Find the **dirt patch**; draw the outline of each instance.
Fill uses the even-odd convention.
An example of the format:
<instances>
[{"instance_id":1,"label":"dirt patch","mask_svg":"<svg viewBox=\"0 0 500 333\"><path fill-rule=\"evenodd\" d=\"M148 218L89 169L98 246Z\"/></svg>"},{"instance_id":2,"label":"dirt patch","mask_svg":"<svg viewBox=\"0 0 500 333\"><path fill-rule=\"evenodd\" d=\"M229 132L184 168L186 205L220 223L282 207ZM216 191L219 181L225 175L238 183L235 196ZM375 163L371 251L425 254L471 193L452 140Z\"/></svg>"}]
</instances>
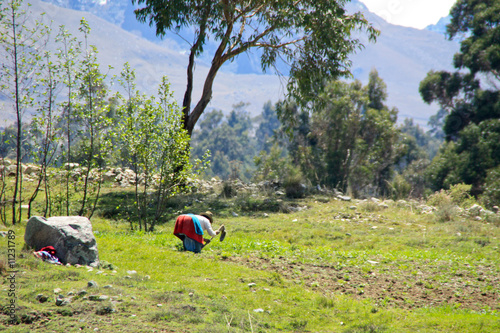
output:
<instances>
[{"instance_id":1,"label":"dirt patch","mask_svg":"<svg viewBox=\"0 0 500 333\"><path fill-rule=\"evenodd\" d=\"M275 259L230 257L225 260L256 269L275 271L288 280L303 284L312 289L319 290L326 296L333 293L339 293L351 295L357 299L371 299L379 306L392 306L409 309L422 307L446 305L478 311L483 310L500 310L500 297L498 287L500 283L500 278L490 267L475 267L477 274L473 274L465 270L446 275L446 281L441 281L443 273L435 267L414 265L411 271L403 271L397 266L392 267L385 265L380 269L374 265L373 269L345 268L339 269L335 267L322 265L289 263L285 258Z\"/></svg>"}]
</instances>

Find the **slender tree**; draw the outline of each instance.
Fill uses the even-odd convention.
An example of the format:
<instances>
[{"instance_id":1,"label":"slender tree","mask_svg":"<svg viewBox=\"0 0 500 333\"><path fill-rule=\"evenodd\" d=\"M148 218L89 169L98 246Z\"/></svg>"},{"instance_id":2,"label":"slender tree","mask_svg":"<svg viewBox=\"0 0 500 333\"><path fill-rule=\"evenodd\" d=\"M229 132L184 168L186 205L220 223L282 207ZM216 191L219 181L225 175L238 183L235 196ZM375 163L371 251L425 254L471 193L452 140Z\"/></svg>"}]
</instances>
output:
<instances>
[{"instance_id":1,"label":"slender tree","mask_svg":"<svg viewBox=\"0 0 500 333\"><path fill-rule=\"evenodd\" d=\"M107 75L101 73L97 59L97 51L96 47L87 43L90 32L90 27L86 21L82 18L80 30L84 35L85 45L84 49L86 53L81 63L81 67L77 75L77 81L79 85L78 94L80 102L75 108L78 120L81 122L80 137L80 144L83 153L81 157L84 164L83 177L83 195L78 213L81 216L86 215L90 218L95 210L99 198L102 181L102 177L100 177L100 171L104 166L107 154L111 151L111 136L109 129L112 122L108 115L110 106L108 102L108 90L105 82ZM93 203L89 203L91 189L95 194Z\"/></svg>"},{"instance_id":2,"label":"slender tree","mask_svg":"<svg viewBox=\"0 0 500 333\"><path fill-rule=\"evenodd\" d=\"M65 124L64 128L66 141L65 158L67 172L66 173L66 201L65 205L66 215L70 215L70 179L71 179L69 167L73 161L72 156L72 139L74 136L73 130L75 129L74 121L76 117L74 107L77 79L76 81L77 70L82 54L82 47L81 43L77 38L70 34L64 26L60 26L58 35L56 37L56 42L58 42L57 63L63 72L61 82L64 86L66 90L66 100L60 104L64 111L61 123Z\"/></svg>"},{"instance_id":3,"label":"slender tree","mask_svg":"<svg viewBox=\"0 0 500 333\"><path fill-rule=\"evenodd\" d=\"M164 214L166 200L177 193L187 188L184 184L188 176L192 175L193 166L189 161L189 138L186 131L181 127L181 110L174 101L169 85L168 80L164 77L158 91L158 101L140 94L135 85L135 72L126 63L119 80L126 93L122 105L118 110L120 121L118 125L118 133L120 133L121 151L120 155L127 165L131 166L136 175L135 184L135 197L136 217L140 230L151 231ZM131 222L131 230L134 224Z\"/></svg>"},{"instance_id":4,"label":"slender tree","mask_svg":"<svg viewBox=\"0 0 500 333\"><path fill-rule=\"evenodd\" d=\"M23 196L22 195L22 176L21 163L23 153L22 149L23 131L23 116L27 109L33 105L33 96L37 79L40 73L41 55L39 50L43 48L49 32L49 28L39 20L35 21L33 28L29 28L28 21L30 17L22 0L8 0L0 2L0 59L0 92L10 99L16 116L16 173L12 199L12 223L15 224L21 221Z\"/></svg>"},{"instance_id":5,"label":"slender tree","mask_svg":"<svg viewBox=\"0 0 500 333\"><path fill-rule=\"evenodd\" d=\"M31 122L31 137L35 141L34 146L39 148L32 152L34 162L39 166L38 176L38 180L34 190L28 202L28 210L27 215L31 218L32 205L38 194L42 185L44 186L45 199L44 202L43 216L49 216L50 198L50 186L49 186L47 169L55 159L57 153L59 142L58 132L55 127L59 120L59 116L56 109L56 101L59 88L59 71L56 63L53 62L53 55L49 52L45 50L43 58L45 65L39 80L39 84L37 101L37 112Z\"/></svg>"}]
</instances>

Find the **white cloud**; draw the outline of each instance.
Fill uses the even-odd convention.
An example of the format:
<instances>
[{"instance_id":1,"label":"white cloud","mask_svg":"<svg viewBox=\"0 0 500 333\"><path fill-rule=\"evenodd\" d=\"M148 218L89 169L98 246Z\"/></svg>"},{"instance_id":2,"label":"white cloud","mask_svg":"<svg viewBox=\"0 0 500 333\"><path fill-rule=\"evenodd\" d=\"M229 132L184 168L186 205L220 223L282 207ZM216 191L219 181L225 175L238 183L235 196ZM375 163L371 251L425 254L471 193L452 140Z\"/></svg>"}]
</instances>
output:
<instances>
[{"instance_id":1,"label":"white cloud","mask_svg":"<svg viewBox=\"0 0 500 333\"><path fill-rule=\"evenodd\" d=\"M437 23L441 17L444 17L448 15L451 8L456 1L457 0L359 0L362 2L368 7L368 9L381 17L390 23L394 24L422 29L431 24Z\"/></svg>"}]
</instances>

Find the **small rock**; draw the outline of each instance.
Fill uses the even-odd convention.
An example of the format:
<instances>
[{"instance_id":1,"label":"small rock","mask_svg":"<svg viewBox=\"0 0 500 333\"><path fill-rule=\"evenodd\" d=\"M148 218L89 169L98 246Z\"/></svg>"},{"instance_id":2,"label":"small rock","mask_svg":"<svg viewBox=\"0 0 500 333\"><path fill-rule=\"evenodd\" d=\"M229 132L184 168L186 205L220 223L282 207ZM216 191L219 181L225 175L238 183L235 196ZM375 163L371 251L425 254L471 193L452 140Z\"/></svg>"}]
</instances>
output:
<instances>
[{"instance_id":1,"label":"small rock","mask_svg":"<svg viewBox=\"0 0 500 333\"><path fill-rule=\"evenodd\" d=\"M194 295L193 291L192 293L191 291L188 295L191 297L195 296Z\"/></svg>"},{"instance_id":2,"label":"small rock","mask_svg":"<svg viewBox=\"0 0 500 333\"><path fill-rule=\"evenodd\" d=\"M86 290L80 290L82 291L78 292L78 296L84 296L88 293L87 292Z\"/></svg>"},{"instance_id":3,"label":"small rock","mask_svg":"<svg viewBox=\"0 0 500 333\"><path fill-rule=\"evenodd\" d=\"M366 261L369 263L373 264L377 264L380 262L369 260Z\"/></svg>"},{"instance_id":4,"label":"small rock","mask_svg":"<svg viewBox=\"0 0 500 333\"><path fill-rule=\"evenodd\" d=\"M105 286L104 287L104 288L109 289L113 288L112 287L112 285L107 285Z\"/></svg>"},{"instance_id":5,"label":"small rock","mask_svg":"<svg viewBox=\"0 0 500 333\"><path fill-rule=\"evenodd\" d=\"M266 213L264 213L263 216L267 218L268 217L270 216Z\"/></svg>"},{"instance_id":6,"label":"small rock","mask_svg":"<svg viewBox=\"0 0 500 333\"><path fill-rule=\"evenodd\" d=\"M256 286L256 283L250 283L249 282L248 287L252 287Z\"/></svg>"},{"instance_id":7,"label":"small rock","mask_svg":"<svg viewBox=\"0 0 500 333\"><path fill-rule=\"evenodd\" d=\"M94 301L104 301L109 299L109 296L105 295L89 295L88 298L89 300Z\"/></svg>"},{"instance_id":8,"label":"small rock","mask_svg":"<svg viewBox=\"0 0 500 333\"><path fill-rule=\"evenodd\" d=\"M238 217L239 216L236 212L232 212L232 216L234 217Z\"/></svg>"},{"instance_id":9,"label":"small rock","mask_svg":"<svg viewBox=\"0 0 500 333\"><path fill-rule=\"evenodd\" d=\"M64 298L57 298L56 301L56 306L64 306L70 303L70 299Z\"/></svg>"},{"instance_id":10,"label":"small rock","mask_svg":"<svg viewBox=\"0 0 500 333\"><path fill-rule=\"evenodd\" d=\"M349 209L354 210L358 209L357 208L357 206L350 206Z\"/></svg>"},{"instance_id":11,"label":"small rock","mask_svg":"<svg viewBox=\"0 0 500 333\"><path fill-rule=\"evenodd\" d=\"M162 307L164 305L162 304L157 304L157 307Z\"/></svg>"},{"instance_id":12,"label":"small rock","mask_svg":"<svg viewBox=\"0 0 500 333\"><path fill-rule=\"evenodd\" d=\"M252 310L257 313L261 313L265 311L264 310L260 308Z\"/></svg>"},{"instance_id":13,"label":"small rock","mask_svg":"<svg viewBox=\"0 0 500 333\"><path fill-rule=\"evenodd\" d=\"M57 294L61 292L63 290L60 288L56 288L55 290L54 288L54 293Z\"/></svg>"},{"instance_id":14,"label":"small rock","mask_svg":"<svg viewBox=\"0 0 500 333\"><path fill-rule=\"evenodd\" d=\"M347 236L351 236L351 234L350 233L346 233Z\"/></svg>"},{"instance_id":15,"label":"small rock","mask_svg":"<svg viewBox=\"0 0 500 333\"><path fill-rule=\"evenodd\" d=\"M88 281L87 287L88 286L90 288L94 288L98 287L98 284L94 281Z\"/></svg>"},{"instance_id":16,"label":"small rock","mask_svg":"<svg viewBox=\"0 0 500 333\"><path fill-rule=\"evenodd\" d=\"M128 269L127 274L132 275L133 274L137 274L137 271L133 270L129 270Z\"/></svg>"},{"instance_id":17,"label":"small rock","mask_svg":"<svg viewBox=\"0 0 500 333\"><path fill-rule=\"evenodd\" d=\"M343 201L351 201L351 197L347 196L343 196L341 195L336 197Z\"/></svg>"},{"instance_id":18,"label":"small rock","mask_svg":"<svg viewBox=\"0 0 500 333\"><path fill-rule=\"evenodd\" d=\"M36 301L37 299L40 303L44 303L47 302L48 298L49 297L42 295L44 294L38 294L36 297Z\"/></svg>"}]
</instances>

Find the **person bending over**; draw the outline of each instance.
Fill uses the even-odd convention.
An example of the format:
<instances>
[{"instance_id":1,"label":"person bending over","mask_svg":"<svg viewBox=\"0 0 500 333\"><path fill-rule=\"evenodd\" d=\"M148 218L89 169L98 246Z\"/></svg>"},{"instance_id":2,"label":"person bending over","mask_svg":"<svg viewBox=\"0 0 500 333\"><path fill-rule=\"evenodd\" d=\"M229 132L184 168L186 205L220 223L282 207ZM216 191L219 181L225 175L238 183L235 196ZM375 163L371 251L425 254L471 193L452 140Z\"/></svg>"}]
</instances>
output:
<instances>
[{"instance_id":1,"label":"person bending over","mask_svg":"<svg viewBox=\"0 0 500 333\"><path fill-rule=\"evenodd\" d=\"M200 253L203 247L211 241L208 239L204 239L203 236L205 231L212 237L220 233L222 226L217 230L215 232L212 228L213 219L211 211L207 211L198 215L192 214L184 214L177 217L174 229L174 235L183 241L183 246L185 251L190 251L196 253Z\"/></svg>"}]
</instances>

